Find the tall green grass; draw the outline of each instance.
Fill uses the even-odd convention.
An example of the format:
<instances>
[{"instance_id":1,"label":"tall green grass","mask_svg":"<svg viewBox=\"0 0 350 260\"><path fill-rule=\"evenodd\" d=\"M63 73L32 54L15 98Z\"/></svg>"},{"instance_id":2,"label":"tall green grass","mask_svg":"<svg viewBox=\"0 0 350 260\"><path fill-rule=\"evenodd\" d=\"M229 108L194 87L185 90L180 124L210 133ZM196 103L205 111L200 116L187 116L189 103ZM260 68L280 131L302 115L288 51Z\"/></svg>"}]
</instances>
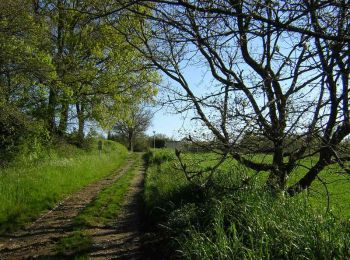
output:
<instances>
[{"instance_id":1,"label":"tall green grass","mask_svg":"<svg viewBox=\"0 0 350 260\"><path fill-rule=\"evenodd\" d=\"M21 161L14 166L0 170L0 233L12 230L20 226L36 217L44 210L50 209L60 200L84 186L109 174L123 163L127 156L127 151L125 147L119 144L109 141L104 141L103 150L100 156L97 147L97 141L95 141L90 150L83 150L67 144L62 144L49 152L48 156L40 161L32 162Z\"/></svg>"},{"instance_id":2,"label":"tall green grass","mask_svg":"<svg viewBox=\"0 0 350 260\"><path fill-rule=\"evenodd\" d=\"M339 259L350 258L350 221L342 215L337 216L333 214L325 212L315 199L310 201L310 194L304 193L299 196L291 198L281 195L277 197L271 194L262 186L260 178L254 178L248 187L243 184L241 176L249 174L246 168L242 167L235 163L226 165L219 170L215 176L214 181L216 185L206 189L202 189L186 181L183 173L175 168L176 161L172 155L167 155L163 150L149 156L149 165L146 176L144 196L147 214L153 224L162 227L159 231L168 234L168 243L169 251L165 252L165 258L170 255L188 259L282 259ZM197 154L193 157L201 156Z\"/></svg>"},{"instance_id":3,"label":"tall green grass","mask_svg":"<svg viewBox=\"0 0 350 260\"><path fill-rule=\"evenodd\" d=\"M307 193L309 202L311 203L314 208L317 208L325 212L329 211L338 216L346 219L350 219L350 175L347 173L336 164L327 167L320 173L310 188ZM233 176L244 178L251 176L255 176L257 182L263 185L265 184L268 176L267 172L262 171L258 173L252 170L239 165L237 161L232 158L228 158L219 168L219 171L226 172L234 172L234 174L226 174L225 178L230 178ZM200 169L204 169L215 164L221 156L214 153L183 153L182 158L186 164L188 171L194 171ZM318 159L315 157L310 157L299 162L291 174L288 179L288 185L292 185L305 175L307 169L312 167ZM246 156L258 162L271 162L272 158L270 154L252 154ZM158 150L155 158L151 159L157 162L163 157L170 156L175 159L174 151L166 150ZM220 180L222 175L218 175L214 181L219 182L219 183L226 180ZM194 179L199 183L203 180ZM156 167L160 167L158 163Z\"/></svg>"}]
</instances>

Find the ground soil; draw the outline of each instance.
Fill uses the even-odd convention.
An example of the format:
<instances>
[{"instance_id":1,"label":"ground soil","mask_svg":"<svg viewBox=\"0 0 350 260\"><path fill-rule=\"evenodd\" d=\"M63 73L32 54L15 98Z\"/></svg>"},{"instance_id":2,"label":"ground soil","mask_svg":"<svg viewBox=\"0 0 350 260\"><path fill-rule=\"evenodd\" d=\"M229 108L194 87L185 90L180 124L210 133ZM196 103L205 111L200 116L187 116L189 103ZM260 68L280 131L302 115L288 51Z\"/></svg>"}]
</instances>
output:
<instances>
[{"instance_id":1,"label":"ground soil","mask_svg":"<svg viewBox=\"0 0 350 260\"><path fill-rule=\"evenodd\" d=\"M0 259L68 259L76 257L68 253L60 256L57 251L57 243L64 237L70 236L74 230L74 218L97 196L100 191L113 183L132 166L136 162L129 159L124 166L109 176L102 179L88 186L73 194L58 204L55 208L39 217L36 221L28 225L24 228L12 234L0 237ZM92 227L84 230L92 239L92 247L85 253L88 259L137 259L141 258L140 243L140 196L143 184L144 168L141 164L131 184L130 188L126 196L121 212L118 217L112 225L106 226Z\"/></svg>"}]
</instances>

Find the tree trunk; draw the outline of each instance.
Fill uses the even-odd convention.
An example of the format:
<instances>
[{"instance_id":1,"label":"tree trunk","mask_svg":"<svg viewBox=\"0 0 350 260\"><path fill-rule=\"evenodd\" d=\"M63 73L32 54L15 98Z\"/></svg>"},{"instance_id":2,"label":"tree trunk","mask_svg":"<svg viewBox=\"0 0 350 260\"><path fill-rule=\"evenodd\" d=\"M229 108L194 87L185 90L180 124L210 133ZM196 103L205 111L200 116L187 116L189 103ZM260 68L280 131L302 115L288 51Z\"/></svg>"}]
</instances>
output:
<instances>
[{"instance_id":1,"label":"tree trunk","mask_svg":"<svg viewBox=\"0 0 350 260\"><path fill-rule=\"evenodd\" d=\"M52 87L50 89L48 105L48 118L47 116L48 129L51 135L52 134L56 133L56 117L55 112L57 103L57 99L56 92Z\"/></svg>"},{"instance_id":2,"label":"tree trunk","mask_svg":"<svg viewBox=\"0 0 350 260\"><path fill-rule=\"evenodd\" d=\"M287 180L287 172L284 165L283 158L283 141L278 140L274 142L274 146L273 163L274 169L272 170L271 171L267 181L267 186L272 189L270 190L277 191L281 191L285 190L285 188Z\"/></svg>"},{"instance_id":3,"label":"tree trunk","mask_svg":"<svg viewBox=\"0 0 350 260\"><path fill-rule=\"evenodd\" d=\"M83 104L76 103L77 116L78 120L78 126L77 141L77 145L81 147L83 146L84 140L84 133L85 121L84 112L84 108Z\"/></svg>"},{"instance_id":4,"label":"tree trunk","mask_svg":"<svg viewBox=\"0 0 350 260\"><path fill-rule=\"evenodd\" d=\"M60 121L58 129L58 133L62 136L66 133L68 122L69 107L69 103L67 102L63 102L60 116Z\"/></svg>"},{"instance_id":5,"label":"tree trunk","mask_svg":"<svg viewBox=\"0 0 350 260\"><path fill-rule=\"evenodd\" d=\"M59 12L58 12L57 35L57 40L56 44L57 48L57 53L54 58L54 63L56 67L56 71L59 80L62 78L63 74L61 70L61 66L62 58L64 47L64 39L63 35L64 31L63 12L63 2L62 0L58 0L57 4ZM48 127L51 134L53 134L57 132L56 120L56 116L57 96L58 95L57 90L60 89L56 86L54 87L50 87L49 99L48 110Z\"/></svg>"},{"instance_id":6,"label":"tree trunk","mask_svg":"<svg viewBox=\"0 0 350 260\"><path fill-rule=\"evenodd\" d=\"M134 149L133 144L134 134L133 129L129 129L128 136L128 150L131 152L133 152Z\"/></svg>"},{"instance_id":7,"label":"tree trunk","mask_svg":"<svg viewBox=\"0 0 350 260\"><path fill-rule=\"evenodd\" d=\"M287 178L286 179L287 173L282 169L275 168L277 169L270 172L270 173L266 182L267 187L273 192L280 192L285 190Z\"/></svg>"}]
</instances>

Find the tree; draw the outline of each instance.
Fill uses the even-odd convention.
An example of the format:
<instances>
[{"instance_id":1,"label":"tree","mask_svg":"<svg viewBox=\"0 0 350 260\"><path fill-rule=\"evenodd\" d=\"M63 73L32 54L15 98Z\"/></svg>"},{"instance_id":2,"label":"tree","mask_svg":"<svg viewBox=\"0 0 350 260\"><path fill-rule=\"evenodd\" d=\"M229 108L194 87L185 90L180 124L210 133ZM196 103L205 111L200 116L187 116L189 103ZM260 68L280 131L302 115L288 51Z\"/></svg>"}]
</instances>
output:
<instances>
[{"instance_id":1,"label":"tree","mask_svg":"<svg viewBox=\"0 0 350 260\"><path fill-rule=\"evenodd\" d=\"M131 98L136 103L141 100L151 98L156 92L155 84L158 80L158 75L152 70L145 66L144 58L126 43L123 36L119 34L117 28L129 25L133 21L127 18L125 13L121 12L113 16L114 21L113 27L107 18L97 17L92 12L106 7L107 3L103 1L97 2L69 0L69 1L58 0L54 1L38 1L41 13L46 19L50 27L51 37L51 49L54 64L58 79L48 84L49 92L47 107L47 122L49 130L53 134L64 135L67 131L69 111L76 116L77 126L77 144L83 144L85 124L88 120L96 121L107 130L123 112L123 103L129 102ZM111 5L117 8L119 3Z\"/></svg>"},{"instance_id":2,"label":"tree","mask_svg":"<svg viewBox=\"0 0 350 260\"><path fill-rule=\"evenodd\" d=\"M41 106L45 97L45 93L43 89L42 83L55 77L51 61L51 56L45 52L47 41L47 28L44 24L40 16L37 14L32 1L1 1L0 6L0 116L0 164L3 164L17 156L20 151L19 146L28 150L36 149L35 147L42 142L46 141L44 129L42 127L42 122L37 118L38 110Z\"/></svg>"},{"instance_id":3,"label":"tree","mask_svg":"<svg viewBox=\"0 0 350 260\"><path fill-rule=\"evenodd\" d=\"M121 138L126 141L128 150L133 152L134 148L135 139L141 135L143 135L146 130L150 126L153 115L150 110L143 105L133 104L131 109L128 109L128 116L123 120L118 120L112 129L113 133L117 136Z\"/></svg>"},{"instance_id":4,"label":"tree","mask_svg":"<svg viewBox=\"0 0 350 260\"><path fill-rule=\"evenodd\" d=\"M106 1L74 0L15 0L0 2L0 123L0 151L2 155L0 159L9 157L18 153L22 146L35 146L40 138L45 145L57 137L62 138L69 132L68 123L76 124L78 130L76 143L80 146L83 142L86 122L91 121L96 122L105 129L109 129L114 122L126 113L124 104L132 102L136 103L151 99L156 93L156 85L160 78L153 68L149 67L143 56L125 42L124 37L117 29L134 24L136 20L128 18L126 10L107 17L98 17L93 13L110 7L117 8L123 3L110 3Z\"/></svg>"},{"instance_id":5,"label":"tree","mask_svg":"<svg viewBox=\"0 0 350 260\"><path fill-rule=\"evenodd\" d=\"M149 24L140 23L141 31L136 31L131 28L124 32L126 39L130 33L136 34L143 43L142 47L132 44L159 69L179 86L171 88L170 100L179 112L195 110L194 120L198 120L210 133L208 140L215 140L211 147L221 151L223 159L230 156L253 170L269 172L268 185L275 190L285 190L292 195L309 187L327 165L338 163L343 167L347 156L341 156L339 149L341 142L350 132L349 112L350 30L349 2L345 1L243 1L193 1L172 0L140 2L144 9L131 9L138 16L143 16L148 19ZM272 143L272 162L251 160L238 149L239 141L246 132L254 132L264 137ZM190 84L185 70L192 65L200 64L211 73L211 82L206 91L197 92ZM317 160L307 170L304 176L292 186L287 187L287 180L298 165L308 166L303 163L306 159L317 156ZM196 136L190 136L191 141L196 141Z\"/></svg>"}]
</instances>

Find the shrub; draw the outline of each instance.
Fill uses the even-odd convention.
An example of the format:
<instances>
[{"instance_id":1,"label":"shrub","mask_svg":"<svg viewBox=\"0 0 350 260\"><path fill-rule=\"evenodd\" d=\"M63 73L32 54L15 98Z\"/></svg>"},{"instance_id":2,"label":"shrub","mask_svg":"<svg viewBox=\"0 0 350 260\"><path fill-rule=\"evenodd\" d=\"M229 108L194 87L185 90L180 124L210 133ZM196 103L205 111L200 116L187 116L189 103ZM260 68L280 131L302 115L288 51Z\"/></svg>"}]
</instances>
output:
<instances>
[{"instance_id":1,"label":"shrub","mask_svg":"<svg viewBox=\"0 0 350 260\"><path fill-rule=\"evenodd\" d=\"M38 121L33 122L30 118L14 108L6 107L0 107L0 166L7 164L14 160L15 158L19 158L31 161L39 158L49 141L48 134L42 122Z\"/></svg>"}]
</instances>

